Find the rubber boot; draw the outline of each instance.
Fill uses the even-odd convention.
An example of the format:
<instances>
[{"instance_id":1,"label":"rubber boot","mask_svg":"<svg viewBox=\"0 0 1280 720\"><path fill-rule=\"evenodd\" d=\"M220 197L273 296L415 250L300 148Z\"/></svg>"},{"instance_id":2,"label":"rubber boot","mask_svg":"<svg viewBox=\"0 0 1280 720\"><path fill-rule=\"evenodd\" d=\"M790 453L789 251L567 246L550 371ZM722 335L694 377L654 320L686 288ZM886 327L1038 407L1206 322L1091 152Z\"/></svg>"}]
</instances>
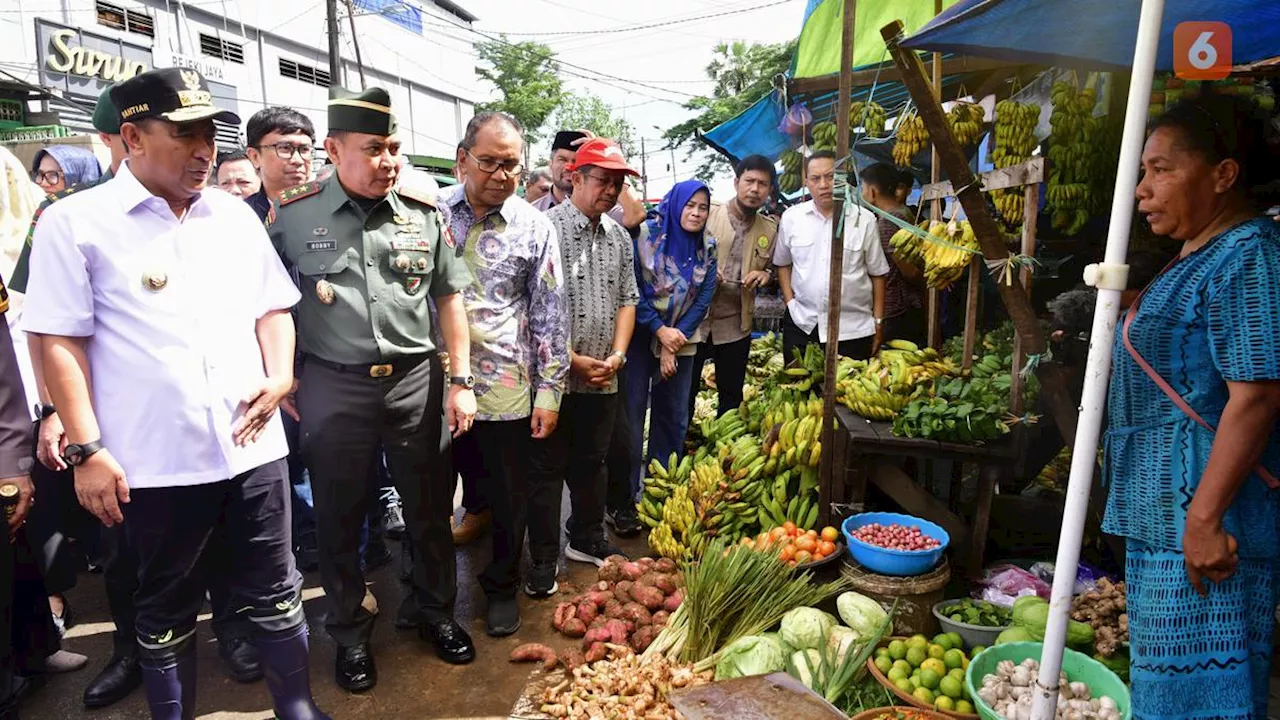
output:
<instances>
[{"instance_id":1,"label":"rubber boot","mask_svg":"<svg viewBox=\"0 0 1280 720\"><path fill-rule=\"evenodd\" d=\"M140 662L143 680L152 720L194 720L197 670L197 662L194 643L188 638L176 646L165 650L140 649Z\"/></svg>"},{"instance_id":2,"label":"rubber boot","mask_svg":"<svg viewBox=\"0 0 1280 720\"><path fill-rule=\"evenodd\" d=\"M311 692L309 674L309 647L307 627L304 623L293 629L270 633L259 633L256 638L262 667L268 688L272 696L275 716L279 720L332 720L315 705Z\"/></svg>"}]
</instances>

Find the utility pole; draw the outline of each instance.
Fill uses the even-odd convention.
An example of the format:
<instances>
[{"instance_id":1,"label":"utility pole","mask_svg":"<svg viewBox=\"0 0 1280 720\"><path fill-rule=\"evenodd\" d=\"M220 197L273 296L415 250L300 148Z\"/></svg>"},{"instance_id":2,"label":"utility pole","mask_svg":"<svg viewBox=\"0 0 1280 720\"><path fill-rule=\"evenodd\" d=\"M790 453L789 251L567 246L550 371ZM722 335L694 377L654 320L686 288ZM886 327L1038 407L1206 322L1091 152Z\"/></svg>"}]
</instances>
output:
<instances>
[{"instance_id":1,"label":"utility pole","mask_svg":"<svg viewBox=\"0 0 1280 720\"><path fill-rule=\"evenodd\" d=\"M676 156L674 142L669 145L671 153L671 171L673 184L678 181L676 169Z\"/></svg>"},{"instance_id":2,"label":"utility pole","mask_svg":"<svg viewBox=\"0 0 1280 720\"><path fill-rule=\"evenodd\" d=\"M338 29L337 10L337 0L326 0L326 7L330 82L335 85L343 84L341 73L340 38Z\"/></svg>"},{"instance_id":3,"label":"utility pole","mask_svg":"<svg viewBox=\"0 0 1280 720\"><path fill-rule=\"evenodd\" d=\"M647 166L645 148L645 140L642 136L640 140L641 146L641 159L642 169L641 173L642 183L642 191L645 201L647 201L649 197L647 189Z\"/></svg>"},{"instance_id":4,"label":"utility pole","mask_svg":"<svg viewBox=\"0 0 1280 720\"><path fill-rule=\"evenodd\" d=\"M347 12L352 35L352 38L361 85L362 90L367 88L364 69L362 61L362 56L358 38L354 21L355 10L353 0L346 0ZM935 1L940 2L940 0Z\"/></svg>"}]
</instances>

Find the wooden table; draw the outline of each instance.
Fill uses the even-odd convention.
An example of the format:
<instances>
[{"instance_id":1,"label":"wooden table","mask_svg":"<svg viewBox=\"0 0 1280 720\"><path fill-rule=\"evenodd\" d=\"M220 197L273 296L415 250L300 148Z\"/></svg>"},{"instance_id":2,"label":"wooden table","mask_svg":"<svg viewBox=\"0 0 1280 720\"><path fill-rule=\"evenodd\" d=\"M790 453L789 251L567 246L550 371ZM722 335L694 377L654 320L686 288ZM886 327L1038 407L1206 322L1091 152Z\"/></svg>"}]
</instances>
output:
<instances>
[{"instance_id":1,"label":"wooden table","mask_svg":"<svg viewBox=\"0 0 1280 720\"><path fill-rule=\"evenodd\" d=\"M1017 454L1011 438L979 446L951 443L919 438L903 438L892 435L890 423L868 421L843 406L837 406L836 416L840 426L833 458L839 481L831 484L831 502L839 504L858 504L864 502L868 480L909 514L929 520L944 528L950 534L954 558L970 577L978 577L981 573L990 517L991 503L998 480L1012 466ZM899 467L898 462L905 457L927 460L947 460L978 465L978 492L971 522L965 521L955 509L940 501ZM952 500L954 505L959 493L953 484Z\"/></svg>"}]
</instances>

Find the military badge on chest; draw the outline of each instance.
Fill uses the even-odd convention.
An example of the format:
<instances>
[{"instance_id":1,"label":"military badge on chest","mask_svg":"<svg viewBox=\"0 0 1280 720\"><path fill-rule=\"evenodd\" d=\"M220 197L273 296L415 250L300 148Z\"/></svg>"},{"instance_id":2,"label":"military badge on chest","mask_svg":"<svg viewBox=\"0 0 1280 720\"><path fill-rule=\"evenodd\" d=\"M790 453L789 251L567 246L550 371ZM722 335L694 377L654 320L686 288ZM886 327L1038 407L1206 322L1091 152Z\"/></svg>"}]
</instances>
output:
<instances>
[{"instance_id":1,"label":"military badge on chest","mask_svg":"<svg viewBox=\"0 0 1280 720\"><path fill-rule=\"evenodd\" d=\"M315 291L317 299L324 305L333 305L336 301L336 292L333 284L326 279L321 279L316 282Z\"/></svg>"}]
</instances>

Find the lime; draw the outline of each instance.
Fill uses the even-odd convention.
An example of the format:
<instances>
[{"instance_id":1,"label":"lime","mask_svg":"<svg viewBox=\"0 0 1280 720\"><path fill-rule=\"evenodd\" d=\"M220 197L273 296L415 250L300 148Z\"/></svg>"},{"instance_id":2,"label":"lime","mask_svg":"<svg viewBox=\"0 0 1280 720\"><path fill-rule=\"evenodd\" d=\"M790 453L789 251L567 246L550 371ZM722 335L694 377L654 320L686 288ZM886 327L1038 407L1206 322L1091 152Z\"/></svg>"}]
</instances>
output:
<instances>
[{"instance_id":1,"label":"lime","mask_svg":"<svg viewBox=\"0 0 1280 720\"><path fill-rule=\"evenodd\" d=\"M951 639L951 647L963 650L964 646L963 638L956 632L949 632L945 634Z\"/></svg>"},{"instance_id":2,"label":"lime","mask_svg":"<svg viewBox=\"0 0 1280 720\"><path fill-rule=\"evenodd\" d=\"M907 641L908 647L917 647L925 648L929 643L928 638L922 634L917 634L910 637Z\"/></svg>"},{"instance_id":3,"label":"lime","mask_svg":"<svg viewBox=\"0 0 1280 720\"><path fill-rule=\"evenodd\" d=\"M916 646L908 649L906 656L906 661L914 667L919 667L928 658L925 647Z\"/></svg>"},{"instance_id":4,"label":"lime","mask_svg":"<svg viewBox=\"0 0 1280 720\"><path fill-rule=\"evenodd\" d=\"M946 650L950 650L955 646L948 634L938 634L932 639L932 644L942 646Z\"/></svg>"},{"instance_id":5,"label":"lime","mask_svg":"<svg viewBox=\"0 0 1280 720\"><path fill-rule=\"evenodd\" d=\"M947 674L948 677L952 677L958 680L963 684L965 680L965 670L958 668L954 669L951 669Z\"/></svg>"},{"instance_id":6,"label":"lime","mask_svg":"<svg viewBox=\"0 0 1280 720\"><path fill-rule=\"evenodd\" d=\"M909 679L905 678L895 681L895 687L902 692L910 694L914 691L914 687Z\"/></svg>"},{"instance_id":7,"label":"lime","mask_svg":"<svg viewBox=\"0 0 1280 720\"><path fill-rule=\"evenodd\" d=\"M935 690L939 688L940 680L939 674L932 670L926 669L921 671L920 678L920 684L925 687L931 690Z\"/></svg>"},{"instance_id":8,"label":"lime","mask_svg":"<svg viewBox=\"0 0 1280 720\"><path fill-rule=\"evenodd\" d=\"M938 710L943 711L955 711L955 701L950 697L943 695L936 698L934 707Z\"/></svg>"},{"instance_id":9,"label":"lime","mask_svg":"<svg viewBox=\"0 0 1280 720\"><path fill-rule=\"evenodd\" d=\"M948 669L942 660L931 658L923 662L920 668L931 670L940 676L945 675L948 671Z\"/></svg>"},{"instance_id":10,"label":"lime","mask_svg":"<svg viewBox=\"0 0 1280 720\"><path fill-rule=\"evenodd\" d=\"M907 643L901 640L893 640L888 647L888 655L894 660L901 660L906 656L908 648Z\"/></svg>"},{"instance_id":11,"label":"lime","mask_svg":"<svg viewBox=\"0 0 1280 720\"><path fill-rule=\"evenodd\" d=\"M961 714L971 714L975 713L975 709L972 703L967 700L957 700L954 705L954 712Z\"/></svg>"},{"instance_id":12,"label":"lime","mask_svg":"<svg viewBox=\"0 0 1280 720\"><path fill-rule=\"evenodd\" d=\"M947 649L940 645L932 644L927 647L927 653L928 657L941 660L944 656L947 650Z\"/></svg>"},{"instance_id":13,"label":"lime","mask_svg":"<svg viewBox=\"0 0 1280 720\"><path fill-rule=\"evenodd\" d=\"M958 699L962 697L963 693L963 686L960 681L953 677L948 676L941 679L939 683L938 688L943 695L954 699Z\"/></svg>"},{"instance_id":14,"label":"lime","mask_svg":"<svg viewBox=\"0 0 1280 720\"><path fill-rule=\"evenodd\" d=\"M909 676L915 668L905 660L895 660L892 667L899 670L905 676Z\"/></svg>"},{"instance_id":15,"label":"lime","mask_svg":"<svg viewBox=\"0 0 1280 720\"><path fill-rule=\"evenodd\" d=\"M943 658L945 664L948 669L958 669L963 668L965 656L962 650L952 649L946 652Z\"/></svg>"},{"instance_id":16,"label":"lime","mask_svg":"<svg viewBox=\"0 0 1280 720\"><path fill-rule=\"evenodd\" d=\"M875 663L876 667L883 673L887 673L893 668L893 661L886 655L876 658Z\"/></svg>"},{"instance_id":17,"label":"lime","mask_svg":"<svg viewBox=\"0 0 1280 720\"><path fill-rule=\"evenodd\" d=\"M933 692L927 688L923 687L919 687L911 694L915 699L929 706L933 705L935 698Z\"/></svg>"},{"instance_id":18,"label":"lime","mask_svg":"<svg viewBox=\"0 0 1280 720\"><path fill-rule=\"evenodd\" d=\"M971 658L975 657L980 653L986 649L984 646L978 645L972 648L968 653L968 656Z\"/></svg>"},{"instance_id":19,"label":"lime","mask_svg":"<svg viewBox=\"0 0 1280 720\"><path fill-rule=\"evenodd\" d=\"M886 677L892 682L896 684L898 681L908 677L900 668L894 667L886 672Z\"/></svg>"},{"instance_id":20,"label":"lime","mask_svg":"<svg viewBox=\"0 0 1280 720\"><path fill-rule=\"evenodd\" d=\"M889 654L887 647L879 647L875 652L875 657L878 658L882 656L888 656Z\"/></svg>"}]
</instances>

